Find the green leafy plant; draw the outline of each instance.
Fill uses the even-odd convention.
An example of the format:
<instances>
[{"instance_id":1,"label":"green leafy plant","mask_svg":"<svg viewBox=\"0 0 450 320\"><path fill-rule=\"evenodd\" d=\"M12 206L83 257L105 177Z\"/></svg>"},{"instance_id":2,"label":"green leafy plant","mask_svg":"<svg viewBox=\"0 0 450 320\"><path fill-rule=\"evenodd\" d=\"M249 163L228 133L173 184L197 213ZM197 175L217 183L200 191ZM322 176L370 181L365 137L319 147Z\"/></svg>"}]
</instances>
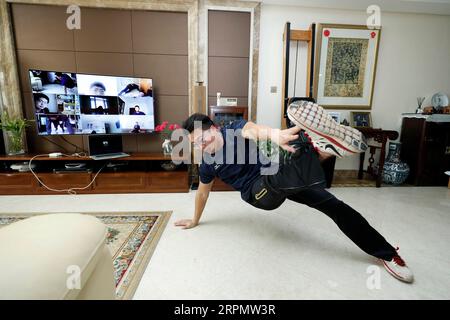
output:
<instances>
[{"instance_id":1,"label":"green leafy plant","mask_svg":"<svg viewBox=\"0 0 450 320\"><path fill-rule=\"evenodd\" d=\"M23 138L26 127L30 126L33 120L29 120L18 117L12 117L4 110L0 119L0 127L7 133L8 139L8 143L9 153L18 153L23 151Z\"/></svg>"},{"instance_id":2,"label":"green leafy plant","mask_svg":"<svg viewBox=\"0 0 450 320\"><path fill-rule=\"evenodd\" d=\"M279 156L279 158L284 160L288 158L291 154L287 151L278 146L277 144L270 140L261 140L263 141L258 141L258 147L262 154L268 158L276 157Z\"/></svg>"}]
</instances>

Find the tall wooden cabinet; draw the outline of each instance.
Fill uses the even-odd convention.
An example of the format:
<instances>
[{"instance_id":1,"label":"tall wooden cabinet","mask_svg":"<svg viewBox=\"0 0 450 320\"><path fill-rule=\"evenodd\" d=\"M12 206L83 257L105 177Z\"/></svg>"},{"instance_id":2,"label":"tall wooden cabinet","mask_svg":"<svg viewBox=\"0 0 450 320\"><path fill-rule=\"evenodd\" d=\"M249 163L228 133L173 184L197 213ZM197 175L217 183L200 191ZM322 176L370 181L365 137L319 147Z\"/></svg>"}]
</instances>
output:
<instances>
[{"instance_id":1,"label":"tall wooden cabinet","mask_svg":"<svg viewBox=\"0 0 450 320\"><path fill-rule=\"evenodd\" d=\"M443 115L437 114L428 116L404 116L402 123L401 140L402 144L401 155L401 159L407 163L410 167L410 174L406 182L418 186L446 186L448 182L448 177L444 172L450 170L450 115Z\"/></svg>"}]
</instances>

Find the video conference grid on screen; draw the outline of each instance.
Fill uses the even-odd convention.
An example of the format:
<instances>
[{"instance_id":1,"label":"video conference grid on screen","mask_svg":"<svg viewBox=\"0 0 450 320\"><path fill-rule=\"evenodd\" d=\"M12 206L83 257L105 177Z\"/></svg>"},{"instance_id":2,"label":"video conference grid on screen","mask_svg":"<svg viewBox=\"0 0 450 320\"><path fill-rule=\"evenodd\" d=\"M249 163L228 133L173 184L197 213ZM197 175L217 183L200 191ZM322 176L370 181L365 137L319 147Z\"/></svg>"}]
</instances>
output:
<instances>
[{"instance_id":1,"label":"video conference grid on screen","mask_svg":"<svg viewBox=\"0 0 450 320\"><path fill-rule=\"evenodd\" d=\"M139 78L106 76L35 70L29 70L30 81L32 89L36 120L39 134L44 135L77 134L107 134L140 133L151 132L154 128L154 109L152 85L152 80Z\"/></svg>"}]
</instances>

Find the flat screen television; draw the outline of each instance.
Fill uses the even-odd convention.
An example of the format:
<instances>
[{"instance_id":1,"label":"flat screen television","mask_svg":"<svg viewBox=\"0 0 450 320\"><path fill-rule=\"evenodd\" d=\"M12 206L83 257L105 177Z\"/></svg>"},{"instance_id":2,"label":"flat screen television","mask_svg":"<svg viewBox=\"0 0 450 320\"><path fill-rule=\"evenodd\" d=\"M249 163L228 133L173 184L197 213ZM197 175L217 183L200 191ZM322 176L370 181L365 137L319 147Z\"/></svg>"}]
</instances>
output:
<instances>
[{"instance_id":1,"label":"flat screen television","mask_svg":"<svg viewBox=\"0 0 450 320\"><path fill-rule=\"evenodd\" d=\"M111 76L29 69L29 75L32 92L38 135L76 135L99 134L136 134L152 132L155 128L154 115L153 85L152 79Z\"/></svg>"}]
</instances>

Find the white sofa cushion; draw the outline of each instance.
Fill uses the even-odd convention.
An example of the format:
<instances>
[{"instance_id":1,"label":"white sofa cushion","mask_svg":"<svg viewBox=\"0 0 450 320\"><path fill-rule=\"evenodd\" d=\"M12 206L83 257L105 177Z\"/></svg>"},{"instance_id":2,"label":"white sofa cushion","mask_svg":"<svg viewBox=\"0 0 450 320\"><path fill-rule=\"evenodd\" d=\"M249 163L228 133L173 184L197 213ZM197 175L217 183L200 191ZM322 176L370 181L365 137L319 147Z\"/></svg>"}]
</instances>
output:
<instances>
[{"instance_id":1,"label":"white sofa cushion","mask_svg":"<svg viewBox=\"0 0 450 320\"><path fill-rule=\"evenodd\" d=\"M81 290L69 289L67 285L68 278L74 275L74 266L78 266L81 273L81 289L85 285L103 252L107 233L107 227L94 216L79 214L69 214L58 213L31 217L4 227L0 229L0 255L2 262L0 266L0 299L75 299Z\"/></svg>"}]
</instances>

